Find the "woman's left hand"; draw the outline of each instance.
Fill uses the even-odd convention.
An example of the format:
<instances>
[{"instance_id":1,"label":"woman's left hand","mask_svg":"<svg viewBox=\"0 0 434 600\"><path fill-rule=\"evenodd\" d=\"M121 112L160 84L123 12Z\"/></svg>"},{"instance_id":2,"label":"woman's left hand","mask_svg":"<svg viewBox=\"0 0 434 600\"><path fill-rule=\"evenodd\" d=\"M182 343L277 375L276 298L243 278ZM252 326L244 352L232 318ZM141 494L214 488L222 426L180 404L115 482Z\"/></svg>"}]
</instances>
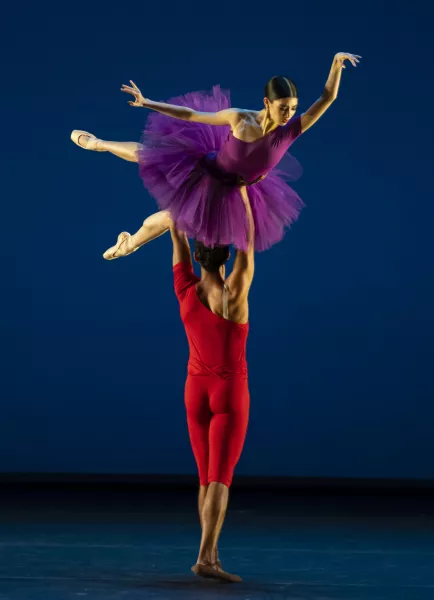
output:
<instances>
[{"instance_id":1,"label":"woman's left hand","mask_svg":"<svg viewBox=\"0 0 434 600\"><path fill-rule=\"evenodd\" d=\"M355 68L360 61L358 60L362 57L361 56L348 53L340 52L342 53L337 53L335 56L335 61L343 67L341 68L346 68L344 62L348 59Z\"/></svg>"}]
</instances>

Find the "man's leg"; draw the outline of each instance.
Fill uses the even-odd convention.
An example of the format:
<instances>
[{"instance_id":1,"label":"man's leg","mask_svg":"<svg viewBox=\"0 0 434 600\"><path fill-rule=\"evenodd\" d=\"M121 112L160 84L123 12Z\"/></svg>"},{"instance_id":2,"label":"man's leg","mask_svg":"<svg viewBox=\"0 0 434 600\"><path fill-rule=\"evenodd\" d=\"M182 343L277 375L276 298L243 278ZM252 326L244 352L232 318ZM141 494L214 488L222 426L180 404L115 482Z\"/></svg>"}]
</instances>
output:
<instances>
[{"instance_id":1,"label":"man's leg","mask_svg":"<svg viewBox=\"0 0 434 600\"><path fill-rule=\"evenodd\" d=\"M228 581L241 581L238 576L227 573L222 569L221 564L216 564L218 542L226 514L228 504L229 490L232 480L233 472L241 454L244 443L247 428L249 409L249 397L246 379L223 380L216 376L210 389L210 404L213 412L209 432L209 455L208 486L202 511L202 519L203 525L201 545L197 563L192 569L196 574L206 577L214 577Z\"/></svg>"}]
</instances>

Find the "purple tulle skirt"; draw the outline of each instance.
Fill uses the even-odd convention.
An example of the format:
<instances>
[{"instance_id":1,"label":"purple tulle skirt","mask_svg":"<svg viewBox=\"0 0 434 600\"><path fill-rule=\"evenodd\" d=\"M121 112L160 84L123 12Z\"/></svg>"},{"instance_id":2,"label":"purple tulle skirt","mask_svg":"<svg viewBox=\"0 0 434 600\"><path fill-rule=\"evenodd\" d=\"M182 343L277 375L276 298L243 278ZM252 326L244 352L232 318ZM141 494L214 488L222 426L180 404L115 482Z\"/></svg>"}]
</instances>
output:
<instances>
[{"instance_id":1,"label":"purple tulle skirt","mask_svg":"<svg viewBox=\"0 0 434 600\"><path fill-rule=\"evenodd\" d=\"M236 176L220 177L209 166L211 158L217 154L229 135L230 128L225 126L214 126L171 118L160 113L152 112L148 118L142 138L142 148L139 152L139 174L149 193L155 198L160 209L169 211L176 226L190 237L198 239L208 246L232 244L243 251L247 248L247 222L245 209L238 187ZM282 239L286 228L296 221L304 204L287 182L298 177L302 168L287 154L279 164L279 170L273 168L264 180L247 187L255 224L255 250L260 251L267 249ZM185 106L201 112L216 112L230 107L230 93L215 86L211 92L194 92L168 100L172 104Z\"/></svg>"}]
</instances>

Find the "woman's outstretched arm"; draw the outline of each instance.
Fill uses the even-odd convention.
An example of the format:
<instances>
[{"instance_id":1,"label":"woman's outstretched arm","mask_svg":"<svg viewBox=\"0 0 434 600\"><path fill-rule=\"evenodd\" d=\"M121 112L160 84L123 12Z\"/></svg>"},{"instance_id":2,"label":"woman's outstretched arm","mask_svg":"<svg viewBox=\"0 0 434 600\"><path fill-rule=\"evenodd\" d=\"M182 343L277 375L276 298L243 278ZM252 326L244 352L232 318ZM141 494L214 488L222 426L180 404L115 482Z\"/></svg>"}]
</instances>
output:
<instances>
[{"instance_id":1,"label":"woman's outstretched arm","mask_svg":"<svg viewBox=\"0 0 434 600\"><path fill-rule=\"evenodd\" d=\"M334 58L328 79L326 83L325 88L321 96L305 113L301 115L301 129L303 133L310 127L324 114L337 97L341 79L342 68L346 68L344 63L347 59L353 66L357 66L360 56L347 53L338 53Z\"/></svg>"},{"instance_id":2,"label":"woman's outstretched arm","mask_svg":"<svg viewBox=\"0 0 434 600\"><path fill-rule=\"evenodd\" d=\"M232 108L211 113L196 111L187 107L174 105L160 102L153 101L144 97L139 89L132 80L131 86L123 85L121 91L130 94L134 97L134 101L129 101L130 105L136 107L144 107L177 119L202 123L212 125L229 125L234 128L239 122L241 111Z\"/></svg>"}]
</instances>

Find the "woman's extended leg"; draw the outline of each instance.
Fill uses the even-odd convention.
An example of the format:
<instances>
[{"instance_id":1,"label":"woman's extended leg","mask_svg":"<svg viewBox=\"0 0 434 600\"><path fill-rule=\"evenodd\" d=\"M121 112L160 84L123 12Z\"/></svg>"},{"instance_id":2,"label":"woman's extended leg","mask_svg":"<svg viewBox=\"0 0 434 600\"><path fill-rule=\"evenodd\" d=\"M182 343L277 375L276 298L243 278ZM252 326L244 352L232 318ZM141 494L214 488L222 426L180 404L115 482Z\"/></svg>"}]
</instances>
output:
<instances>
[{"instance_id":1,"label":"woman's extended leg","mask_svg":"<svg viewBox=\"0 0 434 600\"><path fill-rule=\"evenodd\" d=\"M118 237L117 243L106 251L103 255L103 259L111 260L131 254L145 244L160 236L169 230L171 222L170 216L167 211L160 211L145 219L142 226L136 233L132 235L127 232L122 232Z\"/></svg>"},{"instance_id":2,"label":"woman's extended leg","mask_svg":"<svg viewBox=\"0 0 434 600\"><path fill-rule=\"evenodd\" d=\"M72 141L77 145L85 149L100 152L109 152L120 158L130 162L138 163L138 151L142 146L141 144L134 142L121 142L107 141L96 138L94 135L84 131L74 130L71 135Z\"/></svg>"}]
</instances>

